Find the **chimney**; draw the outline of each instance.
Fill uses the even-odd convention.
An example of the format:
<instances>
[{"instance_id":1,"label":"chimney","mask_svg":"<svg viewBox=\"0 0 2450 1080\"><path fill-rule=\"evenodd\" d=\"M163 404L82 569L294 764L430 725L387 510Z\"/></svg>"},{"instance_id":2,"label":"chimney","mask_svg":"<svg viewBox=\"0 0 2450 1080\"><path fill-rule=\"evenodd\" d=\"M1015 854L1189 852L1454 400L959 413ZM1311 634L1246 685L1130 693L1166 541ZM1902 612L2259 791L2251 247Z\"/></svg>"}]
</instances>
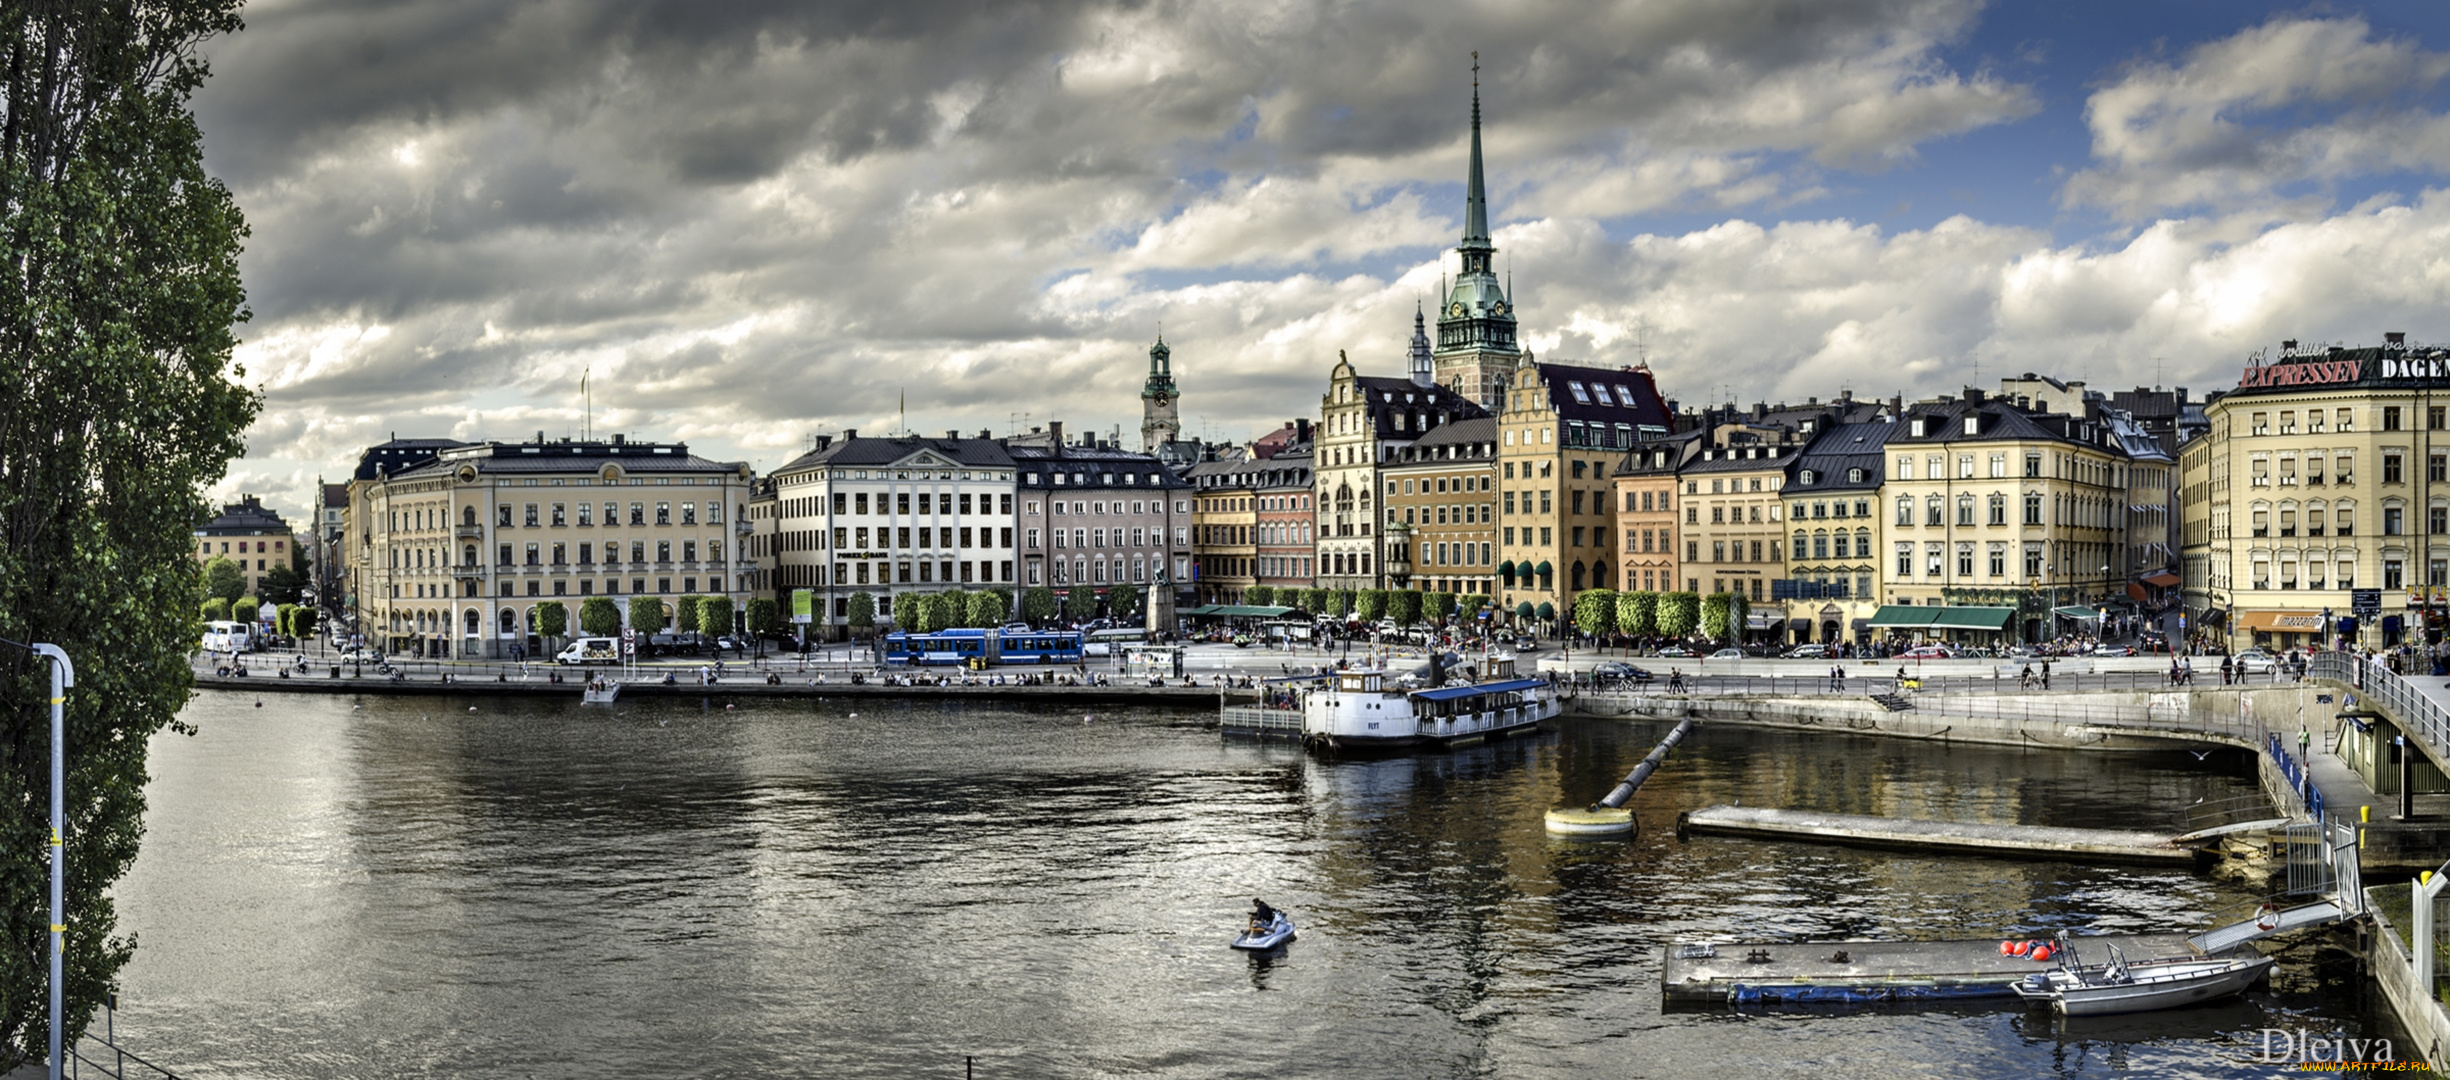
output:
<instances>
[{"instance_id":1,"label":"chimney","mask_svg":"<svg viewBox=\"0 0 2450 1080\"><path fill-rule=\"evenodd\" d=\"M1064 432L1063 423L1059 421L1048 422L1047 428L1052 446L1059 451L1064 444L1063 438Z\"/></svg>"},{"instance_id":2,"label":"chimney","mask_svg":"<svg viewBox=\"0 0 2450 1080\"><path fill-rule=\"evenodd\" d=\"M846 443L855 440L860 437L857 429L850 429L846 428L843 433L842 437Z\"/></svg>"},{"instance_id":3,"label":"chimney","mask_svg":"<svg viewBox=\"0 0 2450 1080\"><path fill-rule=\"evenodd\" d=\"M982 429L976 437L981 440L988 440L992 439L991 429Z\"/></svg>"},{"instance_id":4,"label":"chimney","mask_svg":"<svg viewBox=\"0 0 2450 1080\"><path fill-rule=\"evenodd\" d=\"M626 444L626 437L624 433L615 433L611 435L611 443L617 446Z\"/></svg>"},{"instance_id":5,"label":"chimney","mask_svg":"<svg viewBox=\"0 0 2450 1080\"><path fill-rule=\"evenodd\" d=\"M949 441L961 439L958 429L950 429L945 432L944 438Z\"/></svg>"},{"instance_id":6,"label":"chimney","mask_svg":"<svg viewBox=\"0 0 2450 1080\"><path fill-rule=\"evenodd\" d=\"M1980 404L1984 399L1983 391L1974 387L1966 387L1963 394L1964 401L1970 404Z\"/></svg>"},{"instance_id":7,"label":"chimney","mask_svg":"<svg viewBox=\"0 0 2450 1080\"><path fill-rule=\"evenodd\" d=\"M2175 402L2182 405L2188 401L2188 388L2181 386L2174 388Z\"/></svg>"},{"instance_id":8,"label":"chimney","mask_svg":"<svg viewBox=\"0 0 2450 1080\"><path fill-rule=\"evenodd\" d=\"M1295 427L1297 441L1309 442L1312 435L1312 422L1307 418L1300 418L1293 421Z\"/></svg>"},{"instance_id":9,"label":"chimney","mask_svg":"<svg viewBox=\"0 0 2450 1080\"><path fill-rule=\"evenodd\" d=\"M2394 331L2384 333L2386 344L2402 346L2405 344L2405 333Z\"/></svg>"},{"instance_id":10,"label":"chimney","mask_svg":"<svg viewBox=\"0 0 2450 1080\"><path fill-rule=\"evenodd\" d=\"M1769 409L1765 402L1756 402L1752 409L1752 415L1756 420L1765 419Z\"/></svg>"},{"instance_id":11,"label":"chimney","mask_svg":"<svg viewBox=\"0 0 2450 1080\"><path fill-rule=\"evenodd\" d=\"M2296 350L2299 343L2297 339L2284 339L2281 344L2283 354L2293 354Z\"/></svg>"},{"instance_id":12,"label":"chimney","mask_svg":"<svg viewBox=\"0 0 2450 1080\"><path fill-rule=\"evenodd\" d=\"M833 436L829 435L822 434L815 436L816 449L822 450L830 446Z\"/></svg>"}]
</instances>

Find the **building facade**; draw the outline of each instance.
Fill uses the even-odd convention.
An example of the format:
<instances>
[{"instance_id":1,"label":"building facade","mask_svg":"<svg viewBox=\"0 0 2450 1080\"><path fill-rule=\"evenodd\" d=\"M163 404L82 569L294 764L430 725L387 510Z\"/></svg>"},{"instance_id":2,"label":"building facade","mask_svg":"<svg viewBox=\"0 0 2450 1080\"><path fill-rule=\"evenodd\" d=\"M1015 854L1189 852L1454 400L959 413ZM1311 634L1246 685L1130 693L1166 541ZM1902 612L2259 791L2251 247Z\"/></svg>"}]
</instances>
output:
<instances>
[{"instance_id":1,"label":"building facade","mask_svg":"<svg viewBox=\"0 0 2450 1080\"><path fill-rule=\"evenodd\" d=\"M1677 556L1680 549L1681 526L1679 473L1687 457L1697 453L1701 441L1690 433L1640 445L1626 454L1615 470L1614 487L1617 503L1617 534L1620 538L1623 591L1672 592L1686 589Z\"/></svg>"},{"instance_id":2,"label":"building facade","mask_svg":"<svg viewBox=\"0 0 2450 1080\"><path fill-rule=\"evenodd\" d=\"M852 596L867 593L877 625L893 621L897 598L914 594L1020 585L1015 530L1015 463L1002 447L986 437L860 437L854 428L837 439L819 436L819 445L774 472L777 519L777 587L787 602L793 589L812 589L819 609L816 619L819 635L838 640L851 632Z\"/></svg>"},{"instance_id":3,"label":"building facade","mask_svg":"<svg viewBox=\"0 0 2450 1080\"><path fill-rule=\"evenodd\" d=\"M1313 456L1318 584L1331 589L1367 589L1387 586L1381 469L1401 448L1446 423L1488 415L1481 408L1436 382L1415 352L1410 379L1361 376L1341 354L1321 402L1321 422L1315 431Z\"/></svg>"},{"instance_id":4,"label":"building facade","mask_svg":"<svg viewBox=\"0 0 2450 1080\"><path fill-rule=\"evenodd\" d=\"M1170 370L1170 349L1161 337L1149 349L1149 371L1142 390L1143 422L1141 428L1142 452L1154 456L1161 449L1179 440L1181 428L1179 417L1180 393Z\"/></svg>"},{"instance_id":5,"label":"building facade","mask_svg":"<svg viewBox=\"0 0 2450 1080\"><path fill-rule=\"evenodd\" d=\"M496 658L535 654L546 646L537 606L555 601L565 608L565 636L578 633L578 608L587 597L615 597L626 621L628 597L726 596L743 611L754 564L742 543L753 472L745 463L716 462L692 455L685 444L545 439L530 442L461 444L439 450L428 462L352 483L352 544L365 555L359 602L364 634L388 650L429 657Z\"/></svg>"},{"instance_id":6,"label":"building facade","mask_svg":"<svg viewBox=\"0 0 2450 1080\"><path fill-rule=\"evenodd\" d=\"M1390 529L1403 539L1388 548L1399 557L1389 568L1394 586L1422 591L1494 596L1497 526L1497 421L1483 417L1447 423L1398 451L1382 474Z\"/></svg>"},{"instance_id":7,"label":"building facade","mask_svg":"<svg viewBox=\"0 0 2450 1080\"><path fill-rule=\"evenodd\" d=\"M1258 582L1258 519L1253 481L1262 463L1239 459L1204 463L1194 468L1188 478L1193 487L1194 576L1200 603L1241 604L1250 588Z\"/></svg>"},{"instance_id":8,"label":"building facade","mask_svg":"<svg viewBox=\"0 0 2450 1080\"><path fill-rule=\"evenodd\" d=\"M1313 494L1312 447L1305 442L1279 447L1263 458L1255 455L1253 472L1247 479L1254 505L1255 550L1254 584L1280 590L1311 588L1315 582L1315 533L1317 514Z\"/></svg>"},{"instance_id":9,"label":"building facade","mask_svg":"<svg viewBox=\"0 0 2450 1080\"><path fill-rule=\"evenodd\" d=\"M1783 490L1791 467L1802 447L1784 440L1782 431L1771 436L1781 441L1746 441L1706 447L1681 470L1684 550L1681 554L1683 574L1705 595L1734 592L1746 597L1751 620L1745 631L1756 640L1783 630L1783 616L1771 601L1774 582L1787 577Z\"/></svg>"},{"instance_id":10,"label":"building facade","mask_svg":"<svg viewBox=\"0 0 2450 1080\"><path fill-rule=\"evenodd\" d=\"M1886 418L1875 421L1831 424L1817 434L1792 461L1782 490L1787 503L1788 531L1786 585L1773 588L1773 600L1783 600L1791 641L1866 643L1880 597L1878 585L1883 537L1879 512L1885 471L1885 445L1895 421Z\"/></svg>"},{"instance_id":11,"label":"building facade","mask_svg":"<svg viewBox=\"0 0 2450 1080\"><path fill-rule=\"evenodd\" d=\"M278 513L265 507L258 496L248 494L193 531L197 562L201 564L218 557L231 559L245 577L243 596L261 597L265 580L274 571L292 567L300 540L291 527Z\"/></svg>"},{"instance_id":12,"label":"building facade","mask_svg":"<svg viewBox=\"0 0 2450 1080\"><path fill-rule=\"evenodd\" d=\"M2230 645L2287 648L2346 638L2368 647L2439 638L2443 607L2431 599L2450 584L2450 349L2408 345L2403 334L2390 333L2381 347L2307 347L2284 341L2276 356L2249 363L2235 389L2215 395L2205 405L2208 432L2181 449L2187 532L2184 586L2193 628ZM2378 589L2378 605L2357 611L2358 589Z\"/></svg>"},{"instance_id":13,"label":"building facade","mask_svg":"<svg viewBox=\"0 0 2450 1080\"><path fill-rule=\"evenodd\" d=\"M1572 610L1573 596L1584 588L1616 588L1614 470L1625 453L1643 441L1666 435L1672 421L1647 370L1595 368L1536 362L1527 357L1518 366L1498 419L1498 607L1544 620Z\"/></svg>"}]
</instances>

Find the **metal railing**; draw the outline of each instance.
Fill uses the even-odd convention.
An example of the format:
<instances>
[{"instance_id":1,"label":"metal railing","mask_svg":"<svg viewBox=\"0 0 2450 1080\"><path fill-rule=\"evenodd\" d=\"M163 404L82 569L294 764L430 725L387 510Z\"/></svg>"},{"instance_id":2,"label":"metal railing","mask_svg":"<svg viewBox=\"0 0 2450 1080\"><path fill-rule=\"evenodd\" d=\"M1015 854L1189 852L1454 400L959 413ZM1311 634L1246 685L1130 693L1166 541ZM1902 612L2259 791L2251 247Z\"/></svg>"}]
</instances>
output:
<instances>
[{"instance_id":1,"label":"metal railing","mask_svg":"<svg viewBox=\"0 0 2450 1080\"><path fill-rule=\"evenodd\" d=\"M145 1059L117 1044L115 1032L115 994L106 997L104 1008L105 1031L98 1036L89 1026L76 1043L63 1050L62 1075L72 1078L106 1077L112 1080L181 1080L177 1073Z\"/></svg>"},{"instance_id":2,"label":"metal railing","mask_svg":"<svg viewBox=\"0 0 2450 1080\"><path fill-rule=\"evenodd\" d=\"M2450 760L2450 712L2394 672L2343 653L2327 652L2316 655L2308 665L2308 677L2328 679L2350 685L2388 710L2399 727L2435 763Z\"/></svg>"}]
</instances>

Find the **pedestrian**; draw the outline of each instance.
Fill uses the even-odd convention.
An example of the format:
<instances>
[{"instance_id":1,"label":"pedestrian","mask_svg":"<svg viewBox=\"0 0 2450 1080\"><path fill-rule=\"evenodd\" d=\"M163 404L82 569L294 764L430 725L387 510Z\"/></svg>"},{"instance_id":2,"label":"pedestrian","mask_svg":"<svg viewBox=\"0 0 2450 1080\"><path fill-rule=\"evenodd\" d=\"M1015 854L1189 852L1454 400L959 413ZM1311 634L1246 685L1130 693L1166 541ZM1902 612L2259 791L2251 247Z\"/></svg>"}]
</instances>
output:
<instances>
[{"instance_id":1,"label":"pedestrian","mask_svg":"<svg viewBox=\"0 0 2450 1080\"><path fill-rule=\"evenodd\" d=\"M2298 740L2300 747L2300 753L2299 758L2301 763L2310 762L2310 731L2302 719Z\"/></svg>"},{"instance_id":2,"label":"pedestrian","mask_svg":"<svg viewBox=\"0 0 2450 1080\"><path fill-rule=\"evenodd\" d=\"M1846 673L1841 663L1834 671L1834 689L1841 694L1845 691Z\"/></svg>"},{"instance_id":3,"label":"pedestrian","mask_svg":"<svg viewBox=\"0 0 2450 1080\"><path fill-rule=\"evenodd\" d=\"M2045 660L2042 665L2040 677L2041 677L2041 688L2046 691L2050 688L2051 666L2048 660Z\"/></svg>"}]
</instances>

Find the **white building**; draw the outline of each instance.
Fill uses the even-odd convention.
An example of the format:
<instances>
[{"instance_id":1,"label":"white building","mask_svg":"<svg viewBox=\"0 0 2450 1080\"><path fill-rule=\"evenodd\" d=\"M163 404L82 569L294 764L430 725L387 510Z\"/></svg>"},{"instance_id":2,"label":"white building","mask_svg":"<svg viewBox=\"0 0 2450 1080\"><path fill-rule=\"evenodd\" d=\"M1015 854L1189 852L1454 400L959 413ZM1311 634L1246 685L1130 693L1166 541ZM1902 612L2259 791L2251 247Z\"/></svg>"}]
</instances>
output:
<instances>
[{"instance_id":1,"label":"white building","mask_svg":"<svg viewBox=\"0 0 2450 1080\"><path fill-rule=\"evenodd\" d=\"M1017 588L1014 527L1015 464L1002 447L987 439L902 437L862 438L852 429L839 440L820 435L817 447L773 472L776 500L774 590L787 611L793 589L813 589L820 600L820 622L837 638L847 633L851 596L862 592L872 596L878 625L892 620L896 597L954 589Z\"/></svg>"}]
</instances>

